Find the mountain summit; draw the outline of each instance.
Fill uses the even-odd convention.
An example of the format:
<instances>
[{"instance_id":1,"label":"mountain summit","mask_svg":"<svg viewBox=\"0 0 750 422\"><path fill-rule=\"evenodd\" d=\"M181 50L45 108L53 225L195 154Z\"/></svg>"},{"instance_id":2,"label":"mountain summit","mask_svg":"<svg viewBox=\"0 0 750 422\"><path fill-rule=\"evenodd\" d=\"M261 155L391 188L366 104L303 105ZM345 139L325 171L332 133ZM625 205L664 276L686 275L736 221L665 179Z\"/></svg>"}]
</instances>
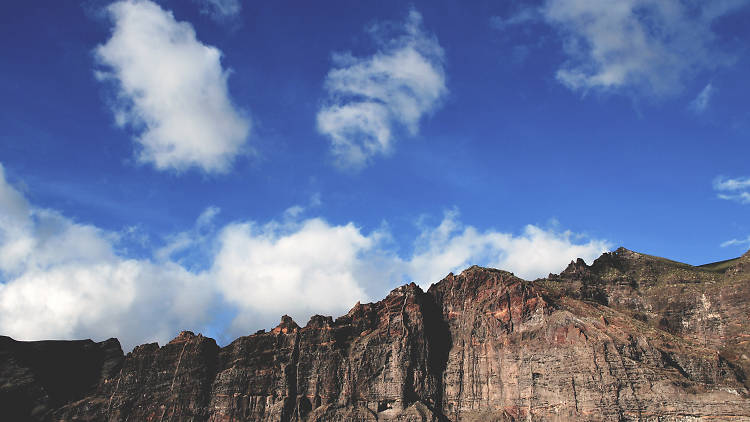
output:
<instances>
[{"instance_id":1,"label":"mountain summit","mask_svg":"<svg viewBox=\"0 0 750 422\"><path fill-rule=\"evenodd\" d=\"M166 345L144 344L124 356L117 340L19 342L7 337L0 338L0 411L4 420L75 421L494 421L546 420L637 421L750 420L750 252L736 259L702 266L693 266L620 248L602 255L589 266L579 258L559 274L531 282L504 271L473 266L456 275L450 274L425 292L413 283L396 288L378 303L357 304L344 317L315 316L302 328L287 315L275 329L243 337L222 348L213 340L186 330Z\"/></svg>"}]
</instances>

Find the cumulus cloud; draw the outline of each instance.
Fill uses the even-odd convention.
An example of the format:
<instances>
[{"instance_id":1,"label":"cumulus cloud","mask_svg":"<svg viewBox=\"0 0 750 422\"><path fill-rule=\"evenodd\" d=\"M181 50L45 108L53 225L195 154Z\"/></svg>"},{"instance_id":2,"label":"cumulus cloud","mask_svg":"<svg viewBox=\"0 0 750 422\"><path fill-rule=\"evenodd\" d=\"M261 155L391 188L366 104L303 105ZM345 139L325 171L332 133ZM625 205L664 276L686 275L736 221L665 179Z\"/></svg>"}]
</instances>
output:
<instances>
[{"instance_id":1,"label":"cumulus cloud","mask_svg":"<svg viewBox=\"0 0 750 422\"><path fill-rule=\"evenodd\" d=\"M710 82L704 87L698 95L689 105L690 110L694 112L699 114L705 111L707 108L710 100L715 91L715 90Z\"/></svg>"},{"instance_id":2,"label":"cumulus cloud","mask_svg":"<svg viewBox=\"0 0 750 422\"><path fill-rule=\"evenodd\" d=\"M127 348L144 341L168 339L181 326L198 326L209 318L208 311L213 300L204 277L190 273L180 266L170 261L155 262L121 257L116 252L117 235L89 225L76 223L54 211L34 207L5 179L4 170L0 165L0 279L0 332L21 339L68 338L105 338L117 335Z\"/></svg>"},{"instance_id":3,"label":"cumulus cloud","mask_svg":"<svg viewBox=\"0 0 750 422\"><path fill-rule=\"evenodd\" d=\"M372 157L390 152L398 134L404 131L407 135L414 136L418 133L420 118L434 110L447 92L443 67L444 53L436 38L423 30L421 14L412 9L398 35L394 33L395 25L375 26L369 30L379 47L379 52L369 57L355 57L349 53L338 53L333 55L334 68L327 74L324 86L329 96L317 115L317 130L330 139L332 152L338 165L345 168L360 169L369 163Z\"/></svg>"},{"instance_id":4,"label":"cumulus cloud","mask_svg":"<svg viewBox=\"0 0 750 422\"><path fill-rule=\"evenodd\" d=\"M314 313L340 314L360 300L367 300L366 287L375 284L373 266L379 252L374 250L382 237L378 231L365 235L354 224L331 225L320 219L297 220L296 215L288 216L287 221L266 223L244 222L231 223L217 229L215 223L219 208L209 207L197 219L194 227L168 237L164 246L154 250L150 259L133 259L118 253L119 234L76 222L52 210L33 207L16 188L8 183L0 165L0 333L21 339L118 337L126 349L147 341L166 342L182 329L198 330L216 323L211 316L228 311L236 313L233 325L225 328L227 333L239 335L273 324L285 312L303 322Z\"/></svg>"},{"instance_id":5,"label":"cumulus cloud","mask_svg":"<svg viewBox=\"0 0 750 422\"><path fill-rule=\"evenodd\" d=\"M274 221L261 225L254 222L235 223L225 226L217 237L219 249L213 260L211 275L226 301L240 309L229 330L238 335L244 333L247 327L260 320L272 322L282 313L288 313L302 324L314 313L335 314L346 312L356 301L377 300L391 288L404 282L415 281L425 289L451 272L458 272L473 264L502 268L515 272L518 276L532 279L563 270L572 259L581 257L590 262L608 249L610 244L604 240L584 239L568 231L558 232L528 224L520 235L489 230L484 232L460 222L457 211L447 212L438 226L423 226L412 253L405 257L399 256L393 248L387 227L366 233L353 224L332 225L319 218L281 222Z\"/></svg>"},{"instance_id":6,"label":"cumulus cloud","mask_svg":"<svg viewBox=\"0 0 750 422\"><path fill-rule=\"evenodd\" d=\"M530 279L561 271L570 260L581 256L589 262L610 246L606 241L584 238L573 233L529 225L519 234L479 229L462 223L456 211L448 212L437 226L422 225L411 252L401 256L387 226L367 232L353 223L332 224L321 218L302 218L300 213L284 213L281 219L267 222L239 221L217 225L218 208L209 207L198 217L194 226L169 237L146 258L132 258L123 252L121 234L77 222L54 211L36 207L8 182L0 165L0 333L20 339L119 337L126 350L146 341L168 342L180 329L215 330L206 334L229 338L274 326L281 314L290 314L302 325L314 314L342 315L358 301L380 300L392 287L414 280L424 288L448 274L475 264L505 269Z\"/></svg>"},{"instance_id":7,"label":"cumulus cloud","mask_svg":"<svg viewBox=\"0 0 750 422\"><path fill-rule=\"evenodd\" d=\"M234 323L233 331L240 330L260 315L271 315L275 319L281 312L290 314L298 320L305 319L315 313L335 314L359 301L368 299L363 284L364 271L367 267L365 259L377 241L377 234L365 235L351 223L343 226L332 226L320 219L311 219L297 223L281 224L273 222L260 226L252 223L230 224L222 230L219 236L220 249L215 258L212 273L227 301L239 307L240 313Z\"/></svg>"},{"instance_id":8,"label":"cumulus cloud","mask_svg":"<svg viewBox=\"0 0 750 422\"><path fill-rule=\"evenodd\" d=\"M713 183L714 190L717 190L717 197L721 199L735 201L744 204L750 204L750 177L733 179L720 176L715 179Z\"/></svg>"},{"instance_id":9,"label":"cumulus cloud","mask_svg":"<svg viewBox=\"0 0 750 422\"><path fill-rule=\"evenodd\" d=\"M114 25L110 40L93 50L99 67L96 73L98 80L111 82L118 93L111 106L118 126L129 126L137 135L133 138L139 146L138 159L142 162L150 163L158 169L182 171L193 166L208 172L227 172L234 159L245 151L250 128L250 119L232 103L227 86L228 71L222 68L220 51L199 41L192 26L186 22L178 22L170 12L147 0L124 0L112 4L106 9Z\"/></svg>"},{"instance_id":10,"label":"cumulus cloud","mask_svg":"<svg viewBox=\"0 0 750 422\"><path fill-rule=\"evenodd\" d=\"M615 2L605 2L598 0L547 0L537 9L525 9L507 19L496 17L491 20L494 26L504 29L510 25L525 24L533 20L543 21L559 31L568 60L556 72L557 79L570 89L583 91L594 90L608 91L626 89L636 92L661 96L679 92L683 87L684 81L698 72L730 63L730 59L715 47L716 35L711 28L717 19L747 4L747 0L723 0L711 2L689 2L681 0L623 0Z\"/></svg>"},{"instance_id":11,"label":"cumulus cloud","mask_svg":"<svg viewBox=\"0 0 750 422\"><path fill-rule=\"evenodd\" d=\"M416 242L414 254L406 264L408 273L412 279L420 281L423 286L438 280L449 272L455 272L474 264L483 265L508 270L523 278L533 279L562 271L571 260L579 257L590 262L612 246L604 240L589 239L581 242L584 238L569 231L558 232L553 229L544 229L534 225L527 225L520 235L492 230L481 231L472 226L461 224L456 211L446 213L441 223L433 228L424 228Z\"/></svg>"}]
</instances>

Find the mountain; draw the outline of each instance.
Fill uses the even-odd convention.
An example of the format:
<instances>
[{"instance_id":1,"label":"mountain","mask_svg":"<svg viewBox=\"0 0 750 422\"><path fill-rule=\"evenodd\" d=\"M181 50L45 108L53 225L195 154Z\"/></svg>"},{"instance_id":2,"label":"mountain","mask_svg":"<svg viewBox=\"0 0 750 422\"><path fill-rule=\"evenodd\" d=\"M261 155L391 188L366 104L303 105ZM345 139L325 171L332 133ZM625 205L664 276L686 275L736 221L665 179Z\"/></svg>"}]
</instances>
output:
<instances>
[{"instance_id":1,"label":"mountain","mask_svg":"<svg viewBox=\"0 0 750 422\"><path fill-rule=\"evenodd\" d=\"M508 272L474 266L456 275L450 274L425 292L414 284L400 286L378 303L356 304L347 314L336 319L316 314L303 328L286 316L269 332L260 331L220 348L214 340L185 330L167 345L144 344L124 356L117 340L19 342L4 336L0 340L0 416L3 420L92 421L558 421L750 421L750 251L737 259L697 267L620 248L595 260L590 266L579 258L559 274L528 282Z\"/></svg>"}]
</instances>

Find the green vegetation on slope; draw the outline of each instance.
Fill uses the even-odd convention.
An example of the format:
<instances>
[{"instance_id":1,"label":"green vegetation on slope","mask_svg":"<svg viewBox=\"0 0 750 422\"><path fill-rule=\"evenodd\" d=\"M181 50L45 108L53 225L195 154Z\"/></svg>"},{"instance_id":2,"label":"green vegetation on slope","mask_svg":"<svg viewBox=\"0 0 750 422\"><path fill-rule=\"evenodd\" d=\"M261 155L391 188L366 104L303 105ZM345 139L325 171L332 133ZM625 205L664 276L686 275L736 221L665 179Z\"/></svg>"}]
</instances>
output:
<instances>
[{"instance_id":1,"label":"green vegetation on slope","mask_svg":"<svg viewBox=\"0 0 750 422\"><path fill-rule=\"evenodd\" d=\"M740 257L717 262L701 265L697 267L710 271L717 272L723 272L738 261L739 261Z\"/></svg>"}]
</instances>

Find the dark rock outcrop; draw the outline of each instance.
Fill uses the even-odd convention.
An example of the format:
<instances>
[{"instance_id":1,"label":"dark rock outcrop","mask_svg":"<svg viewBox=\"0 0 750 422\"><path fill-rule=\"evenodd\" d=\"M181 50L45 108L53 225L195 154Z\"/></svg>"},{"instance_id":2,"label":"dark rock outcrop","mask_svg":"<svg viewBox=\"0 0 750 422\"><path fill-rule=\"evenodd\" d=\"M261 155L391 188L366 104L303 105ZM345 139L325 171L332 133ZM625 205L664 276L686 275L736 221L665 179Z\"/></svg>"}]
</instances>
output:
<instances>
[{"instance_id":1,"label":"dark rock outcrop","mask_svg":"<svg viewBox=\"0 0 750 422\"><path fill-rule=\"evenodd\" d=\"M46 341L28 342L16 341L8 337L0 336L0 420L17 421L50 419L51 412L67 403L82 399L110 380L117 378L124 359L123 353L118 340L113 338L99 343L90 340L74 341Z\"/></svg>"},{"instance_id":2,"label":"dark rock outcrop","mask_svg":"<svg viewBox=\"0 0 750 422\"><path fill-rule=\"evenodd\" d=\"M220 349L213 340L185 331L167 345L143 344L124 357L117 341L20 342L0 337L0 416L3 420L106 421L455 421L572 420L610 421L750 420L750 358L750 255L708 266L696 267L621 249L603 255L590 266L581 260L572 262L561 274L529 282L504 271L475 267L448 276L425 292L413 283L397 288L378 303L356 304L349 313L338 318L316 315L302 328L286 315L275 329L240 338Z\"/></svg>"}]
</instances>

